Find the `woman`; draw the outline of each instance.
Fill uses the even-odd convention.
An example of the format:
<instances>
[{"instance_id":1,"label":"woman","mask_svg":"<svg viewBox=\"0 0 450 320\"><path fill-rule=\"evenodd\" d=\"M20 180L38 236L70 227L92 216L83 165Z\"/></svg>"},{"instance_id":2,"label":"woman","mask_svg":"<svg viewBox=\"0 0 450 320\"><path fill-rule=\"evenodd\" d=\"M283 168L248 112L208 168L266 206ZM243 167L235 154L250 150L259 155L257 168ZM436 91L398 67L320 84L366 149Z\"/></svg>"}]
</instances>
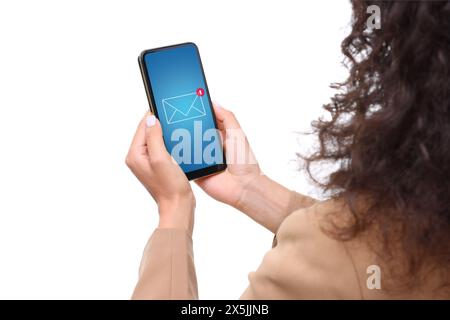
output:
<instances>
[{"instance_id":1,"label":"woman","mask_svg":"<svg viewBox=\"0 0 450 320\"><path fill-rule=\"evenodd\" d=\"M320 142L315 153L304 157L307 170L318 164L334 162L338 168L324 181L319 182L329 196L328 201L318 201L291 191L262 175L257 164L231 164L225 172L198 180L198 185L217 200L235 207L277 235L272 250L267 253L257 271L249 274L249 285L241 299L342 299L449 298L450 222L450 3L446 1L399 2L353 0L353 29L341 45L350 70L349 80L336 86L340 91L325 108L332 115L330 120L321 119L313 123ZM164 148L160 124L152 114L141 120L127 158L127 164L158 203L160 222L146 247L140 270L140 277L132 298L189 299L198 297L191 238L194 220L195 199L186 177ZM214 109L220 130L239 129L240 125L232 113L216 105ZM377 4L381 10L381 29L367 29L367 6Z\"/></svg>"}]
</instances>

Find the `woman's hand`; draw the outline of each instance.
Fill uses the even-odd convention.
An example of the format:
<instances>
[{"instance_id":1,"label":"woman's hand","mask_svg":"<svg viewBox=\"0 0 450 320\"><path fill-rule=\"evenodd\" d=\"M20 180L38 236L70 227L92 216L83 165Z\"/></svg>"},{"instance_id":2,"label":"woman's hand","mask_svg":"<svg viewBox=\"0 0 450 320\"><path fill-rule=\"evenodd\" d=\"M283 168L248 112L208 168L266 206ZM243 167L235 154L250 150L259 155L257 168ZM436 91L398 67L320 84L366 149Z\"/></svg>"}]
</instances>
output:
<instances>
[{"instance_id":1,"label":"woman's hand","mask_svg":"<svg viewBox=\"0 0 450 320\"><path fill-rule=\"evenodd\" d=\"M126 158L126 163L133 173L149 192L157 203L160 217L159 224L159 228L180 228L185 229L192 234L194 220L195 198L188 180L179 165L175 162L167 151L164 144L161 127L159 122L154 115L147 113L138 126L137 130Z\"/></svg>"},{"instance_id":2,"label":"woman's hand","mask_svg":"<svg viewBox=\"0 0 450 320\"><path fill-rule=\"evenodd\" d=\"M217 200L232 206L243 212L257 222L273 232L277 230L279 225L290 212L288 207L291 195L291 191L270 179L262 173L246 137L233 113L215 104L214 109L218 126L224 141L224 146L227 163L227 169L223 172L196 180L197 184L208 194Z\"/></svg>"},{"instance_id":3,"label":"woman's hand","mask_svg":"<svg viewBox=\"0 0 450 320\"><path fill-rule=\"evenodd\" d=\"M224 146L227 163L227 170L220 173L196 180L197 184L208 194L218 201L225 203L234 207L239 207L245 189L259 178L261 171L247 140L246 137L233 113L215 104L214 105L214 110L219 130L221 134Z\"/></svg>"}]
</instances>

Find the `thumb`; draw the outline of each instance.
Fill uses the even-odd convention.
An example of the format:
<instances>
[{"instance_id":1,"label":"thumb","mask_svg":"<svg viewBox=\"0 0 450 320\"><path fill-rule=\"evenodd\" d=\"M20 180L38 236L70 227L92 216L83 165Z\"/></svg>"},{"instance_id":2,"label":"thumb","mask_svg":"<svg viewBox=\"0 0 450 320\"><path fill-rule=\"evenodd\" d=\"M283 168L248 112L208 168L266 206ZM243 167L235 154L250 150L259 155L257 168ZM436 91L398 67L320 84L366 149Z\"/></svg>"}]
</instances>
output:
<instances>
[{"instance_id":1,"label":"thumb","mask_svg":"<svg viewBox=\"0 0 450 320\"><path fill-rule=\"evenodd\" d=\"M159 121L153 114L149 114L145 120L146 129L145 130L147 150L150 160L160 159L164 156L167 155L167 151L165 147L162 133L162 129Z\"/></svg>"}]
</instances>

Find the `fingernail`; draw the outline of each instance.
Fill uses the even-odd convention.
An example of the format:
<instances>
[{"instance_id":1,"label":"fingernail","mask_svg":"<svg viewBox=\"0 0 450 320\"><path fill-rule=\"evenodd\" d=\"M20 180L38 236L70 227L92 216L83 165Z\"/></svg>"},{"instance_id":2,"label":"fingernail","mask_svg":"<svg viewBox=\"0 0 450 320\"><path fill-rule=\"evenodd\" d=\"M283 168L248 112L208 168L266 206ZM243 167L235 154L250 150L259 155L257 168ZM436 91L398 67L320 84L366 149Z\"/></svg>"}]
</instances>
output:
<instances>
[{"instance_id":1,"label":"fingernail","mask_svg":"<svg viewBox=\"0 0 450 320\"><path fill-rule=\"evenodd\" d=\"M218 102L214 101L214 106L219 109L224 109Z\"/></svg>"},{"instance_id":2,"label":"fingernail","mask_svg":"<svg viewBox=\"0 0 450 320\"><path fill-rule=\"evenodd\" d=\"M156 121L156 117L153 115L149 115L148 117L147 115L146 121L146 125L147 127L151 127L155 125Z\"/></svg>"}]
</instances>

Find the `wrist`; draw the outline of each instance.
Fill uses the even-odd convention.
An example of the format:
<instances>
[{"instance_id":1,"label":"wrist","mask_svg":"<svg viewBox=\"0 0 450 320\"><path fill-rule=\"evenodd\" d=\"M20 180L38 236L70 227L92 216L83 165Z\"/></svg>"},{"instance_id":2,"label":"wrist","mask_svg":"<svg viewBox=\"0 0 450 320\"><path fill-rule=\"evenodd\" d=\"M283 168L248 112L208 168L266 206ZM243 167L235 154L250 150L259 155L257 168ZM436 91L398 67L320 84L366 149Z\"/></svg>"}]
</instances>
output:
<instances>
[{"instance_id":1,"label":"wrist","mask_svg":"<svg viewBox=\"0 0 450 320\"><path fill-rule=\"evenodd\" d=\"M281 223L288 214L287 209L291 195L291 191L283 186L272 180L265 175L261 174L245 187L239 200L236 208L241 211L254 220L271 231L275 233Z\"/></svg>"},{"instance_id":2,"label":"wrist","mask_svg":"<svg viewBox=\"0 0 450 320\"><path fill-rule=\"evenodd\" d=\"M158 203L159 217L160 217L159 221L158 228L164 228L185 229L188 233L192 235L194 222L195 198L193 194L189 194L191 195L173 197L169 199L165 199L159 202Z\"/></svg>"},{"instance_id":3,"label":"wrist","mask_svg":"<svg viewBox=\"0 0 450 320\"><path fill-rule=\"evenodd\" d=\"M247 214L248 209L251 208L263 192L263 186L267 184L263 181L267 179L267 176L261 173L260 173L247 183L240 191L240 196L234 207L239 210Z\"/></svg>"}]
</instances>

